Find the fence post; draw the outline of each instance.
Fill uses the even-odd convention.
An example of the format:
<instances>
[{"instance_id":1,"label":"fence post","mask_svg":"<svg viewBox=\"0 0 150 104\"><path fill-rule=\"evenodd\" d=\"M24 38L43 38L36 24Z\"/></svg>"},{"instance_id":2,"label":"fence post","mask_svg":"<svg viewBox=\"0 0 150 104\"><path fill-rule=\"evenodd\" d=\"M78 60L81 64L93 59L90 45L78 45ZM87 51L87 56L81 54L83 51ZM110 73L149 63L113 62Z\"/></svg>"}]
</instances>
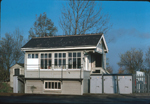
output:
<instances>
[{"instance_id":1,"label":"fence post","mask_svg":"<svg viewBox=\"0 0 150 104\"><path fill-rule=\"evenodd\" d=\"M132 74L132 93L135 93L135 89L136 79L135 81L136 77L135 79L135 74Z\"/></svg>"}]
</instances>

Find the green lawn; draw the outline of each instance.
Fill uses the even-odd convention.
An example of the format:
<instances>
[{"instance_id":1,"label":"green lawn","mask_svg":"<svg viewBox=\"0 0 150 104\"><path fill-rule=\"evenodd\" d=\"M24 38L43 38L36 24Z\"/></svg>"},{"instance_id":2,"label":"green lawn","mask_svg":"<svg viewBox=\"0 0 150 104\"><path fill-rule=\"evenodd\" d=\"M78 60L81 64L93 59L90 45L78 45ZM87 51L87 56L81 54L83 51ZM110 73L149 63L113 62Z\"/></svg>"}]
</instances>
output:
<instances>
[{"instance_id":1,"label":"green lawn","mask_svg":"<svg viewBox=\"0 0 150 104\"><path fill-rule=\"evenodd\" d=\"M9 84L2 82L0 82L0 93L12 93L13 91L13 90L10 86Z\"/></svg>"}]
</instances>

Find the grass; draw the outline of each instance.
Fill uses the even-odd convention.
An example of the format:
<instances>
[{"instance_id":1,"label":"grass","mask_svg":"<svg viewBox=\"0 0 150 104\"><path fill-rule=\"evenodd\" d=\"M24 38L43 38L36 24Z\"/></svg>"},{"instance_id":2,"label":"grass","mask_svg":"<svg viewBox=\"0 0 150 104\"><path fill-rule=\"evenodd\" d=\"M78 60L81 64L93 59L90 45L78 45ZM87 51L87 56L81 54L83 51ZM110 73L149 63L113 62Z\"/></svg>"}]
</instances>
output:
<instances>
[{"instance_id":1,"label":"grass","mask_svg":"<svg viewBox=\"0 0 150 104\"><path fill-rule=\"evenodd\" d=\"M13 91L13 90L10 86L10 85L4 82L0 82L0 93L12 93Z\"/></svg>"}]
</instances>

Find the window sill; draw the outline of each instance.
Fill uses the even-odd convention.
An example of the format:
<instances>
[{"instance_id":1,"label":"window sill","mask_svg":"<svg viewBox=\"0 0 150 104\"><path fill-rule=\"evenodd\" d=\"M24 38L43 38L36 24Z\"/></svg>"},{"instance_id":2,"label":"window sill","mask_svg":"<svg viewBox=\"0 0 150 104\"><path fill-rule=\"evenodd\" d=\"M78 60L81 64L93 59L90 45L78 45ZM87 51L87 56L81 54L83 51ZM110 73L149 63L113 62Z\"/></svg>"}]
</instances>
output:
<instances>
[{"instance_id":1,"label":"window sill","mask_svg":"<svg viewBox=\"0 0 150 104\"><path fill-rule=\"evenodd\" d=\"M26 69L28 70L24 70L27 71L38 71L38 69Z\"/></svg>"},{"instance_id":2,"label":"window sill","mask_svg":"<svg viewBox=\"0 0 150 104\"><path fill-rule=\"evenodd\" d=\"M62 71L62 69L40 69L40 71ZM63 71L80 71L82 69L63 69Z\"/></svg>"},{"instance_id":3,"label":"window sill","mask_svg":"<svg viewBox=\"0 0 150 104\"><path fill-rule=\"evenodd\" d=\"M59 89L44 89L44 92L61 92L63 90Z\"/></svg>"}]
</instances>

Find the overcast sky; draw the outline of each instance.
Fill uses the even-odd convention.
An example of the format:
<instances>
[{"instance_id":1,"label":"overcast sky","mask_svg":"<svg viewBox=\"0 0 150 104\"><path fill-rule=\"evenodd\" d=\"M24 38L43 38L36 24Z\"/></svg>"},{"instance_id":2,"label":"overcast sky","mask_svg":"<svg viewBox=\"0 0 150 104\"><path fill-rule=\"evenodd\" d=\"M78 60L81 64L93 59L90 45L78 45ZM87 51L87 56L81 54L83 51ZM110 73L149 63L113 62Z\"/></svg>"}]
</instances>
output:
<instances>
[{"instance_id":1,"label":"overcast sky","mask_svg":"<svg viewBox=\"0 0 150 104\"><path fill-rule=\"evenodd\" d=\"M101 2L102 4L103 11L104 13L108 13L111 17L110 16L110 21L113 25L111 29L105 34L105 36L109 50L109 54L108 52L107 56L109 59L110 64L113 68L115 74L119 68L117 64L119 61L119 54L121 54L132 48L137 48L137 49L141 48L145 53L146 51L150 45L150 2L127 1L97 1L98 3ZM63 33L60 27L59 26L59 19L61 15L62 4L64 4L68 1L52 0L2 0L1 5L1 37L4 37L5 33L8 32L12 32L17 28L18 28L22 31L25 38L28 38L29 33L28 32L31 27L32 27L34 22L35 22L36 14L38 15L38 16L44 12L46 12L49 19L50 18L54 23L54 24L58 29L58 30L57 34L62 35Z\"/></svg>"}]
</instances>

